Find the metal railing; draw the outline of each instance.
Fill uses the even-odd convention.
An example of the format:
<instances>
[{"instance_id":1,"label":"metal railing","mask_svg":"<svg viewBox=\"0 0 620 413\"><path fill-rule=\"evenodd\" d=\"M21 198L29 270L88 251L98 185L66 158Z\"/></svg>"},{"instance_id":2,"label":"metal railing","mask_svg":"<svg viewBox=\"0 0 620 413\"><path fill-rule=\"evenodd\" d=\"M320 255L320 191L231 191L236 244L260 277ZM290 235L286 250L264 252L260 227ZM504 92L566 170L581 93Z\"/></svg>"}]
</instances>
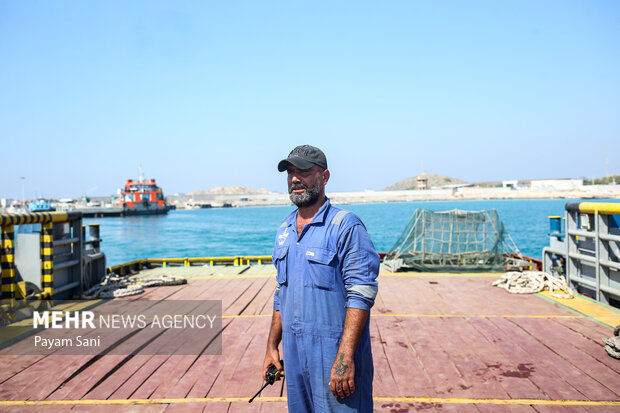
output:
<instances>
[{"instance_id":1,"label":"metal railing","mask_svg":"<svg viewBox=\"0 0 620 413\"><path fill-rule=\"evenodd\" d=\"M566 204L565 225L564 233L557 230L558 226L552 223L552 230L550 234L550 246L543 249L543 266L545 271L549 272L564 273L568 282L579 291L589 293L598 301L608 304L613 300L620 303L620 232L617 219L620 214L620 203L604 203L585 202ZM559 217L549 217L555 220Z\"/></svg>"},{"instance_id":2,"label":"metal railing","mask_svg":"<svg viewBox=\"0 0 620 413\"><path fill-rule=\"evenodd\" d=\"M272 257L268 255L263 256L242 256L220 257L200 257L168 258L150 258L140 259L109 267L108 268L108 273L113 273L117 275L122 276L137 272L143 269L147 269L159 267L170 267L208 265L212 266L219 265L231 265L235 266L246 265L267 264L271 263Z\"/></svg>"}]
</instances>

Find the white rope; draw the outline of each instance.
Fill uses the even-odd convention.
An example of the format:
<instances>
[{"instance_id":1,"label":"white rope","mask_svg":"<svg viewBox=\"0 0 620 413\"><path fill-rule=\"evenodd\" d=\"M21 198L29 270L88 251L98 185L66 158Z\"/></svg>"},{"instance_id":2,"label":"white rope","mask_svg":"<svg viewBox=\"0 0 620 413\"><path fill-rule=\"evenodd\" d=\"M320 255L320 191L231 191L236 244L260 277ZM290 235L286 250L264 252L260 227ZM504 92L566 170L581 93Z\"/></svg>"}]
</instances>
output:
<instances>
[{"instance_id":1,"label":"white rope","mask_svg":"<svg viewBox=\"0 0 620 413\"><path fill-rule=\"evenodd\" d=\"M573 298L574 294L572 290L568 285L563 277L556 277L540 271L526 271L522 272L507 272L499 279L493 282L493 286L504 288L509 292L518 294L535 293L548 289L550 294L554 297L559 298Z\"/></svg>"},{"instance_id":2,"label":"white rope","mask_svg":"<svg viewBox=\"0 0 620 413\"><path fill-rule=\"evenodd\" d=\"M616 336L609 338L603 338L602 340L604 343L606 352L612 357L617 358L615 359L620 359L620 337Z\"/></svg>"},{"instance_id":3,"label":"white rope","mask_svg":"<svg viewBox=\"0 0 620 413\"><path fill-rule=\"evenodd\" d=\"M614 336L610 338L603 338L602 341L604 342L606 351L610 356L620 360L620 324L614 328Z\"/></svg>"},{"instance_id":4,"label":"white rope","mask_svg":"<svg viewBox=\"0 0 620 413\"><path fill-rule=\"evenodd\" d=\"M115 298L129 296L143 293L145 288L160 286L168 286L186 284L187 280L182 277L163 275L158 277L146 278L135 278L121 277L114 275L107 275L101 283L94 286L82 294L82 299L107 298Z\"/></svg>"}]
</instances>

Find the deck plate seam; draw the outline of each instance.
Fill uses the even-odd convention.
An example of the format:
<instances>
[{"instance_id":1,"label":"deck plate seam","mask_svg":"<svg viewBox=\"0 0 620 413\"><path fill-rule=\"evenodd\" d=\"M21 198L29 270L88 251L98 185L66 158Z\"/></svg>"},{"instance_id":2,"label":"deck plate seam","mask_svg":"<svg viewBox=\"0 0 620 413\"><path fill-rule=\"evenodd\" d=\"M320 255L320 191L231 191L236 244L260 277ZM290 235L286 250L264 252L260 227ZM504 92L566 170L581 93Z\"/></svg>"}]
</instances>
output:
<instances>
[{"instance_id":1,"label":"deck plate seam","mask_svg":"<svg viewBox=\"0 0 620 413\"><path fill-rule=\"evenodd\" d=\"M541 399L524 399L518 398L514 399L486 398L450 398L428 397L421 396L417 397L390 397L376 396L372 399L377 402L410 402L440 404L465 404L518 405L560 405L583 406L620 406L620 400L594 400L560 399L551 400ZM8 400L0 401L0 406L33 406L56 405L121 405L134 404L138 405L149 404L171 404L194 403L225 402L247 402L250 397L205 397L203 398L165 398L143 399L95 399L53 400ZM259 397L254 400L260 402L287 402L287 397Z\"/></svg>"}]
</instances>

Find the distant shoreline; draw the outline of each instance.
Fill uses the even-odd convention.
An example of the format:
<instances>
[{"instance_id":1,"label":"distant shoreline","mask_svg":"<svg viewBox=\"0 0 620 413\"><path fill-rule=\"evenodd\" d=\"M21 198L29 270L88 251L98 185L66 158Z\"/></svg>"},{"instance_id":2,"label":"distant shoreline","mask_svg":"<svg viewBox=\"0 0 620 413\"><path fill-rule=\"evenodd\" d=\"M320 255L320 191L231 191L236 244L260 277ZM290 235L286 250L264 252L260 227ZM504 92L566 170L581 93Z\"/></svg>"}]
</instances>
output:
<instances>
[{"instance_id":1,"label":"distant shoreline","mask_svg":"<svg viewBox=\"0 0 620 413\"><path fill-rule=\"evenodd\" d=\"M336 204L366 204L400 202L449 201L469 200L538 199L620 199L620 185L595 185L569 190L534 190L530 188L488 188L466 187L446 189L382 191L338 192L327 192L327 196ZM198 196L193 197L185 195L169 196L167 201L179 209L191 209L205 207L212 207L216 208L228 204L233 207L268 206L279 206L292 205L287 193L268 193L266 194L225 194Z\"/></svg>"},{"instance_id":2,"label":"distant shoreline","mask_svg":"<svg viewBox=\"0 0 620 413\"><path fill-rule=\"evenodd\" d=\"M443 201L507 200L522 199L584 199L588 200L609 199L620 199L620 185L585 185L578 188L564 190L540 188L507 188L459 187L443 189L378 191L372 190L352 192L326 192L328 196L334 204L346 205L351 204L370 204L412 202ZM268 192L252 194L203 194L197 195L179 194L166 197L168 202L174 209L185 210L205 208L244 207L273 206L293 206L287 193ZM99 209L113 206L108 202L100 202ZM74 204L74 208L84 209L89 207L82 205ZM8 208L0 208L0 213L8 213ZM72 210L65 207L60 210Z\"/></svg>"},{"instance_id":3,"label":"distant shoreline","mask_svg":"<svg viewBox=\"0 0 620 413\"><path fill-rule=\"evenodd\" d=\"M563 197L555 198L494 198L462 199L449 199L402 201L391 201L383 202L379 201L375 202L339 202L330 197L327 193L331 203L338 206L351 205L376 205L394 203L420 203L449 202L486 201L493 200L502 201L523 200L540 201L554 199L578 200L585 199L577 197L575 198L570 197L568 198ZM285 207L296 208L296 206L290 202L288 203L277 203L261 204L247 203L233 206L232 208L224 208L220 206L215 206L210 209L225 209L248 208L270 208ZM596 202L605 202L611 199L616 200L620 203L620 198L587 198L587 201ZM199 208L178 208L174 211L192 211Z\"/></svg>"}]
</instances>

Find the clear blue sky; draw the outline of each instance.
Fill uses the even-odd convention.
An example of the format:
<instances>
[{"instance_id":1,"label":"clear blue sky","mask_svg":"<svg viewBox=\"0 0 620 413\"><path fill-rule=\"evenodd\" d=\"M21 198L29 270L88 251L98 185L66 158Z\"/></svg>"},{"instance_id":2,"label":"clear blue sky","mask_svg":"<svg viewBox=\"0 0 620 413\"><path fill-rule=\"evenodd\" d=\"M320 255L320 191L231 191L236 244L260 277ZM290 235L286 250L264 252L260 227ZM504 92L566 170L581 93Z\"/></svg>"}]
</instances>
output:
<instances>
[{"instance_id":1,"label":"clear blue sky","mask_svg":"<svg viewBox=\"0 0 620 413\"><path fill-rule=\"evenodd\" d=\"M611 174L620 172L620 1L606 1L327 1L36 1L0 0L0 113L1 164L0 197L21 198L21 176L25 176L26 198L78 196L96 186L90 195L110 195L130 177L136 177L139 164L162 185L166 194L234 185L285 191L285 177L276 171L276 163L298 144L310 143L325 150L332 173L328 191L379 189L424 170L472 181L566 177L600 177L606 174L606 153Z\"/></svg>"}]
</instances>

